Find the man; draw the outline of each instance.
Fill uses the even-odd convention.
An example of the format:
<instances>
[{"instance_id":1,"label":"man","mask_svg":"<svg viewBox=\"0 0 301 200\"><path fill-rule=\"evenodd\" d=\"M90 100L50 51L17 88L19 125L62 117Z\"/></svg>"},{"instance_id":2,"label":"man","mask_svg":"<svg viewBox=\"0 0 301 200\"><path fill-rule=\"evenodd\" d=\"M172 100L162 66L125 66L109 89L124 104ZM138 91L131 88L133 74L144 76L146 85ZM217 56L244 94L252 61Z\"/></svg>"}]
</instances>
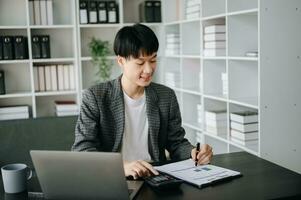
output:
<instances>
[{"instance_id":1,"label":"man","mask_svg":"<svg viewBox=\"0 0 301 200\"><path fill-rule=\"evenodd\" d=\"M212 149L208 144L203 145L198 153L194 147L184 138L185 132L181 125L181 116L176 96L173 90L160 84L152 83L152 77L155 71L157 64L157 53L159 45L158 40L153 31L145 25L135 24L136 25L123 27L117 34L114 43L114 51L117 56L117 61L123 72L121 76L114 80L99 84L88 89L83 95L81 110L76 126L75 135L75 142L72 148L75 151L91 151L122 152L124 164L125 175L136 178L146 176L156 175L159 173L148 163L152 161L166 161L165 148L169 153L171 159L178 160L186 159L192 157L199 164L205 164L209 163L212 156Z\"/></svg>"}]
</instances>

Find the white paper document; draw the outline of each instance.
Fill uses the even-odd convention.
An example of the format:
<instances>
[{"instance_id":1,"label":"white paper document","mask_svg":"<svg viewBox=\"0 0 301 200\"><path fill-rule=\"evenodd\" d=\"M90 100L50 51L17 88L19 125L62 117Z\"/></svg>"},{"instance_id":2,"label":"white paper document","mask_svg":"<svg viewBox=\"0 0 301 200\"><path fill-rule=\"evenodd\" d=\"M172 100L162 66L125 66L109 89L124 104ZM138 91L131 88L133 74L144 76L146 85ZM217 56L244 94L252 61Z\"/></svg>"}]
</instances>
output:
<instances>
[{"instance_id":1,"label":"white paper document","mask_svg":"<svg viewBox=\"0 0 301 200\"><path fill-rule=\"evenodd\" d=\"M205 165L195 166L195 162L191 159L173 163L165 165L153 167L157 170L161 172L169 174L175 177L183 180L187 182L195 185L199 187L202 187L202 185L226 178L240 175L240 172L235 171L220 167L212 165Z\"/></svg>"}]
</instances>

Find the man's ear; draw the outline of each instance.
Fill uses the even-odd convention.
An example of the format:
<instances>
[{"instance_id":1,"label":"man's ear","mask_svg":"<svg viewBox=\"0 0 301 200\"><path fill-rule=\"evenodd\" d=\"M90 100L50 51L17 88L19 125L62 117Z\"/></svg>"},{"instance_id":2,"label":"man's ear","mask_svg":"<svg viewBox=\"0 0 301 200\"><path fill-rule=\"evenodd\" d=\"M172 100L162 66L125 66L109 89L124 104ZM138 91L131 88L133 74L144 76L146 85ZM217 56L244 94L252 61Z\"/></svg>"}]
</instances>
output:
<instances>
[{"instance_id":1,"label":"man's ear","mask_svg":"<svg viewBox=\"0 0 301 200\"><path fill-rule=\"evenodd\" d=\"M117 58L117 63L118 63L120 67L124 67L123 66L125 62L125 58L118 55Z\"/></svg>"}]
</instances>

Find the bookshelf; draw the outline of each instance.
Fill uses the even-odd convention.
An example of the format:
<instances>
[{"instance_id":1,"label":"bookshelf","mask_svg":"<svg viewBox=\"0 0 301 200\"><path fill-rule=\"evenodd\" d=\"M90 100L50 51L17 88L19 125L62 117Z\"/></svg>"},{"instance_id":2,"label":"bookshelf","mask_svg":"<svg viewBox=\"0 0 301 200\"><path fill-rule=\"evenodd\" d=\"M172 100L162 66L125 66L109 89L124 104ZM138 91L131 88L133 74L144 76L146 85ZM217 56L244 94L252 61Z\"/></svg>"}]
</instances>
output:
<instances>
[{"instance_id":1,"label":"bookshelf","mask_svg":"<svg viewBox=\"0 0 301 200\"><path fill-rule=\"evenodd\" d=\"M283 135L283 125L294 132L293 134L285 133L295 138L301 125L282 118L283 123L279 118L284 115L291 115L284 109L279 109L278 106L282 106L292 111L291 107L297 108L297 103L289 105L290 101L297 102L301 95L294 95L293 100L281 99L281 103L274 100L280 98L274 88L277 84L283 90L297 90L296 78L284 85L289 86L285 89L280 82L276 82L275 76L282 80L281 70L271 67L286 59L293 59L295 66L301 56L292 57L285 53L286 57L276 54L280 57L274 57L276 49L282 48L280 44L284 45L284 41L274 34L280 31L282 38L293 37L292 41L300 41L296 35L301 32L300 28L293 27L293 23L297 23L297 19L300 19L300 2L295 1L291 2L289 8L283 9L285 2L280 0L275 1L245 0L199 0L200 10L200 18L186 19L185 10L189 0L164 0L163 5L163 24L165 35L176 33L180 35L180 54L165 54L164 59L164 74L163 83L173 88L177 95L182 115L183 125L187 133L186 137L194 144L198 141L212 145L215 153L224 153L240 151L246 151L255 155L264 157L272 161L283 164L300 172L301 170L292 159L277 158L276 151L272 144L271 139L280 145L282 140L288 140L296 146L296 142ZM256 146L244 146L230 140L230 112L253 111L258 112L259 120L259 138ZM203 55L204 47L204 27L215 24L225 24L226 44L225 55L209 57ZM205 111L212 110L227 110L227 134L223 136L215 135L206 131L205 124ZM291 156L300 161L296 153L296 148L286 147L282 155ZM294 56L298 50L298 45L290 43L284 46ZM281 31L281 26L277 27L276 23L272 23L276 19L285 24L285 20L290 21L286 31ZM223 84L221 76L224 72L228 80L226 93L223 92ZM202 123L198 123L198 104L202 104ZM244 55L248 51L258 51L258 57L248 57ZM296 68L289 67L289 74L298 73ZM293 112L293 116L297 117L300 108ZM280 117L272 116L269 112L273 113ZM273 123L274 120L279 120L277 124ZM175 81L171 83L171 75ZM266 26L275 28L269 30ZM269 42L268 38L275 42ZM273 138L274 134L279 138ZM287 164L282 160L288 160ZM290 95L289 91L284 94ZM277 104L270 102L278 102ZM272 109L269 105L273 105Z\"/></svg>"}]
</instances>

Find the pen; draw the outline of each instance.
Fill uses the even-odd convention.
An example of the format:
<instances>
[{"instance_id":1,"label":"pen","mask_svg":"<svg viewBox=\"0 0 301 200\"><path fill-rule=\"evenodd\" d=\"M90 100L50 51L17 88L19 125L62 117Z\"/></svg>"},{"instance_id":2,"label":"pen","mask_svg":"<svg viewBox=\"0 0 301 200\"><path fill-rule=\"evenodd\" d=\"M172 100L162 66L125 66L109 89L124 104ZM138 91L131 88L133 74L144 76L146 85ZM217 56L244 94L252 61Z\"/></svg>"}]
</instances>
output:
<instances>
[{"instance_id":1,"label":"pen","mask_svg":"<svg viewBox=\"0 0 301 200\"><path fill-rule=\"evenodd\" d=\"M198 161L197 157L198 153L200 150L200 143L198 142L196 146L196 157L195 166L197 166Z\"/></svg>"}]
</instances>

